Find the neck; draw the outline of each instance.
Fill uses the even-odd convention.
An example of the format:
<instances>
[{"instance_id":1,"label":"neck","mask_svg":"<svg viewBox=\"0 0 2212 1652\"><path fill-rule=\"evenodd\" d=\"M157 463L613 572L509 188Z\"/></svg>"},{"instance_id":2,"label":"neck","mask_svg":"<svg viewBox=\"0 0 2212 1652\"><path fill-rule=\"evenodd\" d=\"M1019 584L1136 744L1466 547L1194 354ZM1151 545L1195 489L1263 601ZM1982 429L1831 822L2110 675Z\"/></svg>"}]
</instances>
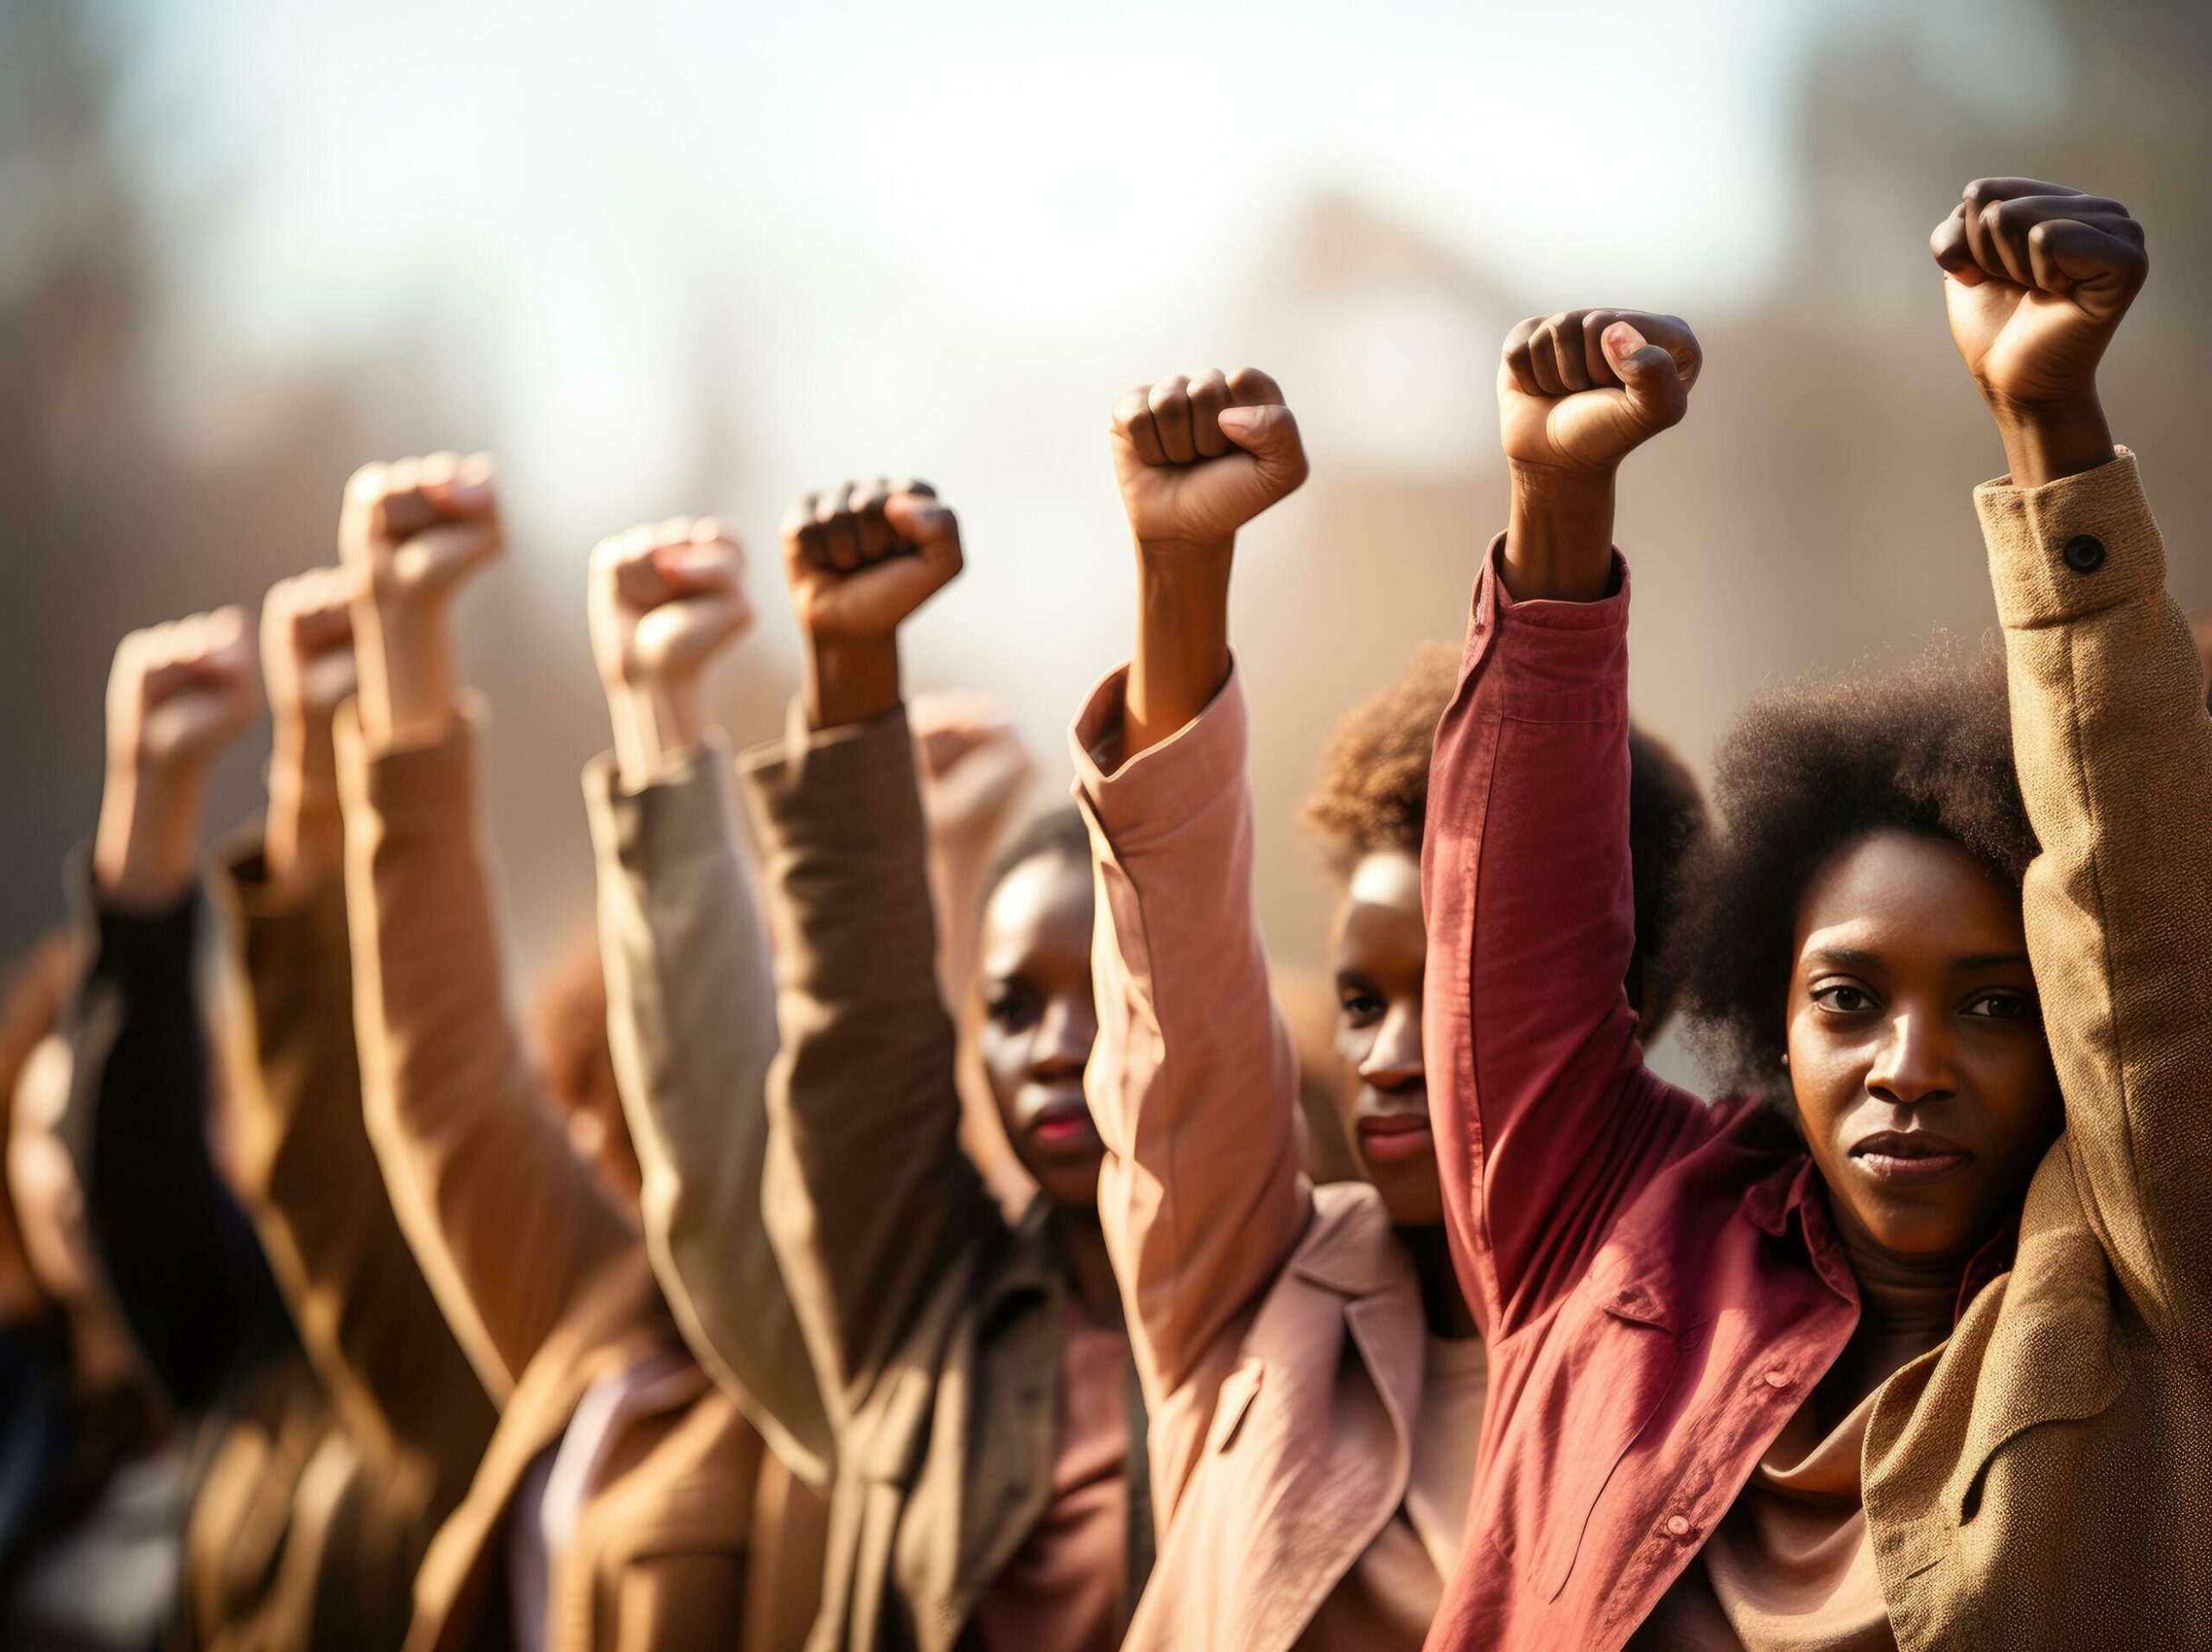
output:
<instances>
[{"instance_id":1,"label":"neck","mask_svg":"<svg viewBox=\"0 0 2212 1652\"><path fill-rule=\"evenodd\" d=\"M1480 1334L1471 1309L1467 1303L1452 1261L1445 1227L1440 1224L1395 1229L1412 1257L1421 1289L1425 1316L1431 1335L1456 1341L1472 1338Z\"/></svg>"},{"instance_id":2,"label":"neck","mask_svg":"<svg viewBox=\"0 0 2212 1652\"><path fill-rule=\"evenodd\" d=\"M1120 1325L1124 1318L1118 1287L1095 1209L1078 1209L1056 1204L1052 1217L1052 1229L1071 1284L1088 1316L1101 1325Z\"/></svg>"},{"instance_id":3,"label":"neck","mask_svg":"<svg viewBox=\"0 0 2212 1652\"><path fill-rule=\"evenodd\" d=\"M1821 1386L1821 1412L1832 1418L1843 1416L1906 1363L1942 1344L1950 1334L1969 1254L1921 1257L1904 1256L1885 1250L1844 1223L1837 1223L1838 1236L1859 1289L1862 1312L1850 1340Z\"/></svg>"}]
</instances>

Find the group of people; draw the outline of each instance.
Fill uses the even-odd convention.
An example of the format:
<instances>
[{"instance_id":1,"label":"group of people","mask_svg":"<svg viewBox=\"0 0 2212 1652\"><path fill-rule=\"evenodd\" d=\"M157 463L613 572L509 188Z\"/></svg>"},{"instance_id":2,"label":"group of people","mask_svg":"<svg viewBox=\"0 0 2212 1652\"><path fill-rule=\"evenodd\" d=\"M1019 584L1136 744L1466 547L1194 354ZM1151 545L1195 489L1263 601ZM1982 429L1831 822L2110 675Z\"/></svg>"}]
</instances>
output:
<instances>
[{"instance_id":1,"label":"group of people","mask_svg":"<svg viewBox=\"0 0 2212 1652\"><path fill-rule=\"evenodd\" d=\"M2028 179L1974 183L1932 239L1954 338L1996 422L2009 473L1975 490L2003 642L1940 645L1901 671L1807 682L1757 700L1717 754L1712 820L1688 769L1629 715L1629 564L1611 533L1618 467L1690 411L1701 353L1682 321L1623 308L1564 311L1515 327L1497 375L1510 519L1475 565L1463 649L1428 649L1316 746L1322 780L1303 817L1332 873L1333 1038L1294 1040L1254 909L1248 699L1228 641L1236 535L1307 477L1296 416L1267 373L1205 372L1139 386L1113 406L1109 444L1136 551L1134 646L1073 715L1074 800L998 842L1026 763L1007 728L966 698L906 697L899 633L963 567L956 514L923 482L852 482L801 498L781 533L804 672L781 739L734 755L707 721L702 681L752 620L741 547L716 521L672 518L599 544L586 594L613 746L582 777L598 868L595 945L555 972L533 1034L512 1013L478 771L493 723L454 646L452 603L502 545L491 463L448 454L364 467L344 495L336 562L230 607L130 635L115 655L98 828L67 873L76 921L19 968L0 1026L8 1192L0 1228L0 1644L50 1649L910 1649L1686 1648L1774 1652L2212 1645L2212 721L2133 455L2111 440L2096 368L2148 270L2142 232L2118 203ZM265 700L273 731L266 813L207 849L205 776ZM1710 1101L1657 1077L1642 1052L1675 1011L1694 1021L1729 1084ZM204 887L219 980L195 972Z\"/></svg>"}]
</instances>

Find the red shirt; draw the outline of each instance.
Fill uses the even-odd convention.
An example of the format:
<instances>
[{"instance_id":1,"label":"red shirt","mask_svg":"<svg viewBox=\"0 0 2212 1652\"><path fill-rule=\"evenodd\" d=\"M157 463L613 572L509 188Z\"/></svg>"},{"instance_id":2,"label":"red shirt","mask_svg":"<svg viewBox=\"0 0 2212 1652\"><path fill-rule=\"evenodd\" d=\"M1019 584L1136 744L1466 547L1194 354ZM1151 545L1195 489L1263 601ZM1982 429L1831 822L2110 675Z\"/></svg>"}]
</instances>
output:
<instances>
[{"instance_id":1,"label":"red shirt","mask_svg":"<svg viewBox=\"0 0 2212 1652\"><path fill-rule=\"evenodd\" d=\"M1706 1541L1770 1444L1842 1350L1859 1318L1859 1292L1830 1225L1823 1185L1786 1123L1749 1097L1708 1105L1646 1069L1623 986L1634 941L1628 825L1627 572L1617 556L1614 594L1597 602L1513 602L1497 575L1495 544L1477 583L1460 683L1436 735L1422 863L1429 946L1423 1035L1453 1261L1491 1350L1491 1393L1465 1538L1427 1645L1431 1648L1620 1648ZM1962 1303L1998 1271L1986 1253L1969 1272Z\"/></svg>"}]
</instances>

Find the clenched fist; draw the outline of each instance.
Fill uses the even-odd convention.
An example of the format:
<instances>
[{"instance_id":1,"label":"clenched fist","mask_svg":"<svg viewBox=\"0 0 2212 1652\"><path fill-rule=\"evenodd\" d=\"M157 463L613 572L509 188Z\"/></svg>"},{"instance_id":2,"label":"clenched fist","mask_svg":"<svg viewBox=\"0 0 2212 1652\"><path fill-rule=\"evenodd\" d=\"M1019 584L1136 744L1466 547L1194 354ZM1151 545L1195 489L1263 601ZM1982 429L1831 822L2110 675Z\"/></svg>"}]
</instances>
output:
<instances>
[{"instance_id":1,"label":"clenched fist","mask_svg":"<svg viewBox=\"0 0 2212 1652\"><path fill-rule=\"evenodd\" d=\"M94 847L94 874L105 898L125 908L152 911L180 899L195 877L200 812L207 770L217 753L248 725L257 706L252 649L242 609L227 607L126 635L114 657L106 696L107 775Z\"/></svg>"},{"instance_id":2,"label":"clenched fist","mask_svg":"<svg viewBox=\"0 0 2212 1652\"><path fill-rule=\"evenodd\" d=\"M1115 404L1111 423L1112 451L1125 508L1139 546L1218 547L1231 540L1237 529L1303 485L1309 469L1296 423L1275 380L1262 372L1245 367L1228 375L1211 369L1190 378L1179 375L1131 390Z\"/></svg>"},{"instance_id":3,"label":"clenched fist","mask_svg":"<svg viewBox=\"0 0 2212 1652\"><path fill-rule=\"evenodd\" d=\"M1701 351L1691 329L1679 318L1613 308L1567 311L1524 321L1514 328L1505 342L1498 379L1502 442L1508 459L1515 464L1590 473L1610 473L1637 446L1681 420L1701 366Z\"/></svg>"},{"instance_id":4,"label":"clenched fist","mask_svg":"<svg viewBox=\"0 0 2212 1652\"><path fill-rule=\"evenodd\" d=\"M671 757L696 747L704 726L699 685L702 671L723 648L750 629L754 613L743 588L743 553L734 537L712 518L677 518L601 541L591 556L588 607L594 657L607 696L623 781L633 788L651 779Z\"/></svg>"},{"instance_id":5,"label":"clenched fist","mask_svg":"<svg viewBox=\"0 0 2212 1652\"><path fill-rule=\"evenodd\" d=\"M2149 272L2142 229L2118 202L2033 180L1979 179L1930 237L1931 250L1943 274L1951 334L1998 423L2016 482L2032 486L2110 461L2113 450L2096 391L2096 367Z\"/></svg>"},{"instance_id":6,"label":"clenched fist","mask_svg":"<svg viewBox=\"0 0 2212 1652\"><path fill-rule=\"evenodd\" d=\"M260 632L262 670L272 722L268 815L264 840L265 873L272 886L296 888L336 869L342 855L342 839L336 790L333 721L338 704L354 691L356 678L351 605L357 580L352 570L325 567L279 581L263 598Z\"/></svg>"},{"instance_id":7,"label":"clenched fist","mask_svg":"<svg viewBox=\"0 0 2212 1652\"><path fill-rule=\"evenodd\" d=\"M1945 295L1952 334L1968 367L1987 394L2022 404L2057 403L2094 392L2096 366L2149 271L2143 231L2119 202L2030 179L1981 179L1967 186L1961 201L1931 235L1931 250L1945 276Z\"/></svg>"},{"instance_id":8,"label":"clenched fist","mask_svg":"<svg viewBox=\"0 0 2212 1652\"><path fill-rule=\"evenodd\" d=\"M361 724L372 746L434 736L452 713L455 690L447 619L449 599L467 576L497 556L504 540L490 458L444 454L365 466L348 482L340 523L340 559L355 578L354 620Z\"/></svg>"},{"instance_id":9,"label":"clenched fist","mask_svg":"<svg viewBox=\"0 0 2212 1652\"><path fill-rule=\"evenodd\" d=\"M871 484L852 483L803 496L787 512L781 528L785 565L794 609L804 632L816 639L880 639L893 636L899 624L962 570L963 560L957 520L926 483L877 481Z\"/></svg>"}]
</instances>

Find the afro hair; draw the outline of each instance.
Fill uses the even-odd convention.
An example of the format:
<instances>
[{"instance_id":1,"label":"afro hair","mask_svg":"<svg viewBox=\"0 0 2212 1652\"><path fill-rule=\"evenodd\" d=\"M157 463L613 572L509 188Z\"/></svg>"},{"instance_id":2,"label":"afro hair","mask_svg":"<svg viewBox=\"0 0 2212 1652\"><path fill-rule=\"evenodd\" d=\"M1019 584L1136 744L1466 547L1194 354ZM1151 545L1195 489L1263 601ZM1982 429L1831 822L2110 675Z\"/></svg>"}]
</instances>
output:
<instances>
[{"instance_id":1,"label":"afro hair","mask_svg":"<svg viewBox=\"0 0 2212 1652\"><path fill-rule=\"evenodd\" d=\"M1891 828L1927 834L1957 843L2016 889L2037 849L2014 772L2003 658L1993 644L1975 649L1940 632L1917 660L1897 670L1810 680L1762 696L1749 706L1717 753L1714 797L1720 823L1686 863L1667 973L1680 984L1699 1051L1723 1083L1751 1090L1777 1085L1786 1047L1786 996L1801 898L1822 868L1871 834Z\"/></svg>"}]
</instances>

